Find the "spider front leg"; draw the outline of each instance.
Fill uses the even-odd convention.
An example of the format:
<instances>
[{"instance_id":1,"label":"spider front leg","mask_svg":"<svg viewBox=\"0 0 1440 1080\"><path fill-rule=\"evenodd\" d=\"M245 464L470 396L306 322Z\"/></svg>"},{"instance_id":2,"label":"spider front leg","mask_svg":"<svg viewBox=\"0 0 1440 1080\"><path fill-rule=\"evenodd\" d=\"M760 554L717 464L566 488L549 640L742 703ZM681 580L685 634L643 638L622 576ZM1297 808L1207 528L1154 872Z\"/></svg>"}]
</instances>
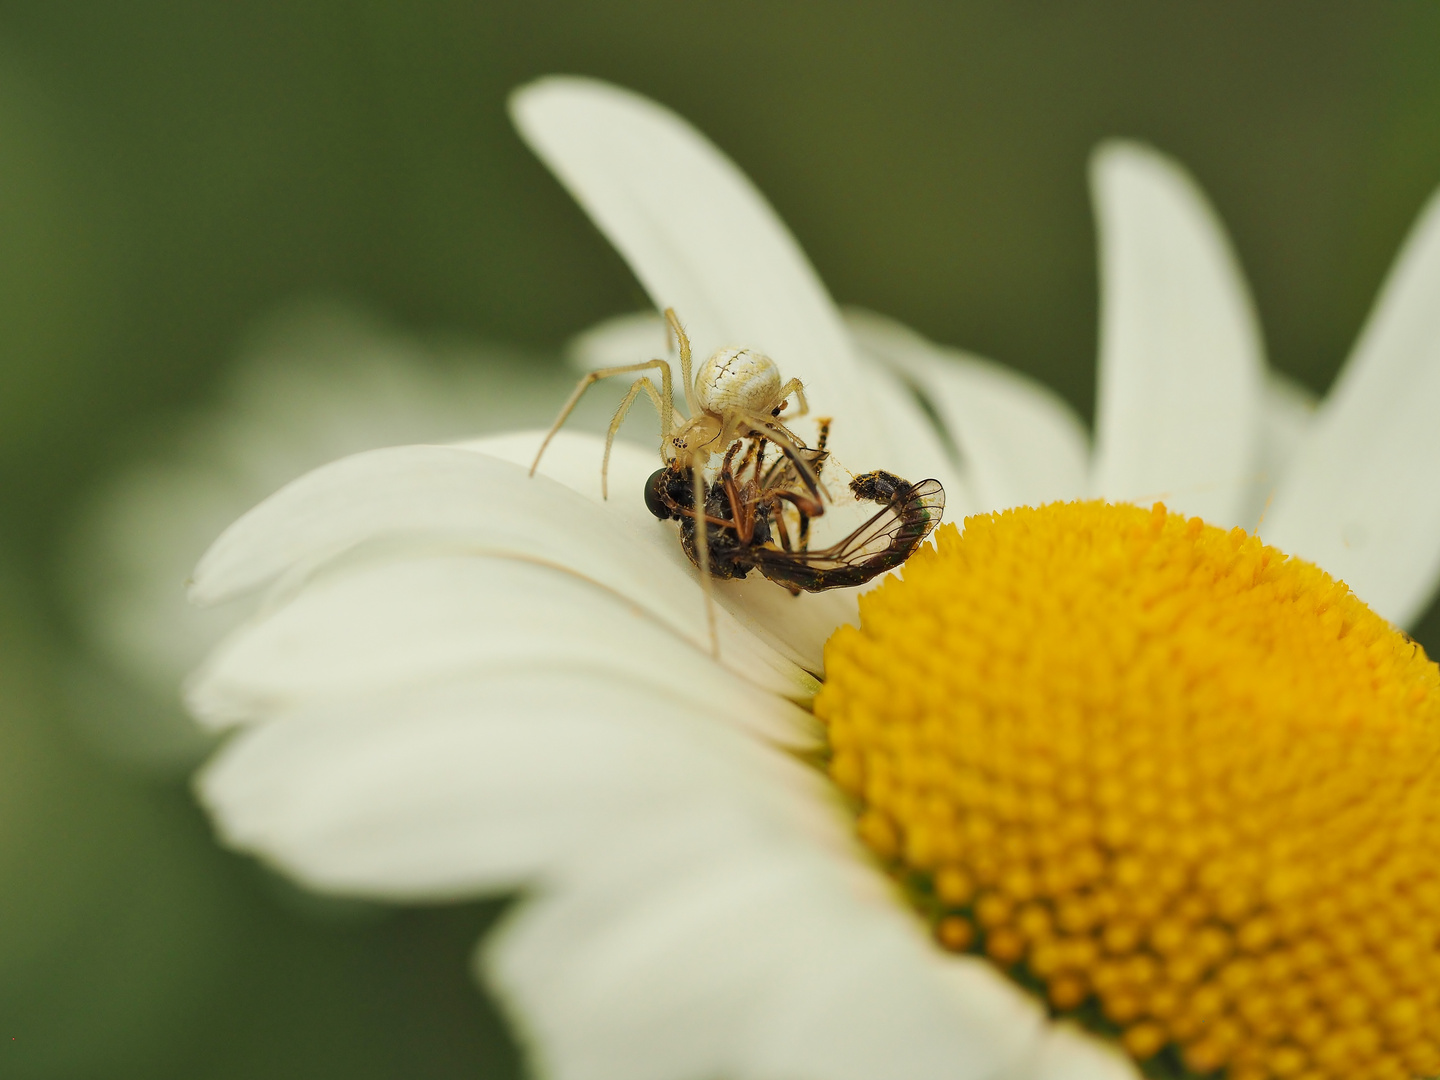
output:
<instances>
[{"instance_id":1,"label":"spider front leg","mask_svg":"<svg viewBox=\"0 0 1440 1080\"><path fill-rule=\"evenodd\" d=\"M662 375L662 387L658 399L652 394L652 399L659 413L663 440L668 437L674 426L674 417L672 371L667 361L657 359L629 365L598 369L583 376L540 445L530 470L530 476L534 475L545 449L575 408L583 394L596 382L607 377L658 368ZM611 441L635 395L632 387L632 392L612 422L609 434ZM650 387L653 392L653 384L647 379L643 379ZM602 473L602 490L605 482ZM607 463L609 442L607 442Z\"/></svg>"},{"instance_id":2,"label":"spider front leg","mask_svg":"<svg viewBox=\"0 0 1440 1080\"><path fill-rule=\"evenodd\" d=\"M634 382L619 406L607 431L605 448L602 460L602 499L608 499L608 465L615 437L635 399L642 390L647 394L657 410L661 421L661 442L662 448L671 435L672 412L667 410L663 402L670 399L663 397L648 376L643 376Z\"/></svg>"}]
</instances>

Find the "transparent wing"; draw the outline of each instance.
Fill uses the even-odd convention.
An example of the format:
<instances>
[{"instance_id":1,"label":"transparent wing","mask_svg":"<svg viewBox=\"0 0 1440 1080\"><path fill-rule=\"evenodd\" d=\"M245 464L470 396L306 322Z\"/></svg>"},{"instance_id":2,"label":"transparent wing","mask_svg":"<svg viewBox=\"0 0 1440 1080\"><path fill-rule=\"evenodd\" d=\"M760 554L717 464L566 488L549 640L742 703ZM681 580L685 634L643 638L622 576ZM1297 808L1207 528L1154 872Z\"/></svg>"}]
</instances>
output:
<instances>
[{"instance_id":1,"label":"transparent wing","mask_svg":"<svg viewBox=\"0 0 1440 1080\"><path fill-rule=\"evenodd\" d=\"M873 577L904 562L942 519L945 500L943 488L937 480L927 479L899 493L863 524L839 542L825 549L789 552L766 547L757 549L750 554L757 568L769 579L808 591L818 591L861 584Z\"/></svg>"}]
</instances>

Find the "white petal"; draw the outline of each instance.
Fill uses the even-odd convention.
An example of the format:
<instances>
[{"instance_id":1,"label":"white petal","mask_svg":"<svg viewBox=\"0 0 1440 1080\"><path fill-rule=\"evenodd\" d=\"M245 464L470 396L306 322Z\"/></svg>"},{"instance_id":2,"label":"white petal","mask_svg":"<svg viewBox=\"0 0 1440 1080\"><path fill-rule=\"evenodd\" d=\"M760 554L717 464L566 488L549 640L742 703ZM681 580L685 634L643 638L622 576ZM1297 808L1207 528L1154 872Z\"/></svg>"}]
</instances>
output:
<instances>
[{"instance_id":1,"label":"white petal","mask_svg":"<svg viewBox=\"0 0 1440 1080\"><path fill-rule=\"evenodd\" d=\"M1100 237L1101 315L1094 490L1105 498L1144 502L1163 499L1172 509L1222 525L1239 524L1252 492L1258 447L1263 358L1259 332L1243 276L1218 219L1193 181L1176 164L1145 146L1121 142L1102 145L1092 161L1092 185Z\"/></svg>"},{"instance_id":2,"label":"white petal","mask_svg":"<svg viewBox=\"0 0 1440 1080\"><path fill-rule=\"evenodd\" d=\"M1030 1071L1026 1073L1026 1080L1141 1080L1141 1073L1134 1063L1113 1044L1088 1033L1069 1022L1048 1023L1046 1032Z\"/></svg>"},{"instance_id":3,"label":"white petal","mask_svg":"<svg viewBox=\"0 0 1440 1080\"><path fill-rule=\"evenodd\" d=\"M683 829L661 820L621 852L574 866L547 893L517 912L487 945L485 964L532 1039L542 1072L562 1080L664 1080L679 1076L822 1080L870 1080L878 1076L954 1080L1017 1076L1038 1040L1042 1018L1036 1005L983 963L937 961L933 948L891 898L875 893L873 874L857 880L850 867L791 843L785 831L719 811L708 822L688 821Z\"/></svg>"},{"instance_id":4,"label":"white petal","mask_svg":"<svg viewBox=\"0 0 1440 1080\"><path fill-rule=\"evenodd\" d=\"M566 345L565 354L571 366L580 371L586 372L609 366L619 366L650 358L665 358L671 350L666 341L666 327L662 318L652 310L614 316L601 322L572 338Z\"/></svg>"},{"instance_id":5,"label":"white petal","mask_svg":"<svg viewBox=\"0 0 1440 1080\"><path fill-rule=\"evenodd\" d=\"M747 178L713 145L676 114L634 93L595 80L552 76L520 89L512 98L512 114L520 132L622 254L658 308L675 307L700 358L721 346L740 345L758 348L777 360L785 377L801 377L814 412L835 417L834 446L841 456L863 468L888 467L890 444L869 406L864 380L836 309L793 237Z\"/></svg>"},{"instance_id":6,"label":"white petal","mask_svg":"<svg viewBox=\"0 0 1440 1080\"><path fill-rule=\"evenodd\" d=\"M554 567L463 552L343 564L314 580L290 602L268 610L218 648L193 680L187 700L194 715L215 724L256 720L322 700L381 693L480 672L511 672L543 666L602 673L700 702L723 702L726 719L790 746L814 746L811 715L735 676L629 601Z\"/></svg>"},{"instance_id":7,"label":"white petal","mask_svg":"<svg viewBox=\"0 0 1440 1080\"><path fill-rule=\"evenodd\" d=\"M724 724L701 718L695 698L671 695L621 678L554 665L408 689L310 704L234 737L198 777L198 792L230 845L259 854L311 887L391 899L433 899L513 887L556 868L569 854L623 846L654 819L691 820L694 805L725 801L786 822L799 834L826 839L806 822L824 805L809 788L820 785L820 777ZM719 712L736 699L722 695L706 706Z\"/></svg>"},{"instance_id":8,"label":"white petal","mask_svg":"<svg viewBox=\"0 0 1440 1080\"><path fill-rule=\"evenodd\" d=\"M673 563L653 556L663 541L652 517L648 534L627 528L622 520L543 475L532 478L518 465L464 448L412 446L363 453L326 465L285 487L237 521L213 545L196 570L191 596L202 603L222 600L287 574L286 587L314 572L316 568L366 543L372 547L398 543L453 550L457 544L481 554L544 562L590 580L637 603L695 645L708 649L703 602L696 580ZM801 699L813 692L813 681L746 631L723 608L716 613L723 661L730 669L773 691Z\"/></svg>"},{"instance_id":9,"label":"white petal","mask_svg":"<svg viewBox=\"0 0 1440 1080\"><path fill-rule=\"evenodd\" d=\"M958 448L969 485L969 513L1083 497L1087 490L1088 442L1083 425L1068 404L1044 386L1012 370L933 343L898 322L876 314L852 309L847 312L847 322L862 347L914 381L933 405ZM959 521L963 514L949 514L950 520Z\"/></svg>"},{"instance_id":10,"label":"white petal","mask_svg":"<svg viewBox=\"0 0 1440 1080\"><path fill-rule=\"evenodd\" d=\"M1410 624L1423 612L1440 578L1440 486L1434 479L1440 464L1440 197L1431 198L1401 252L1352 355L1323 404L1283 483L1262 531L1267 541L1315 562L1344 581L1377 612L1400 625Z\"/></svg>"}]
</instances>

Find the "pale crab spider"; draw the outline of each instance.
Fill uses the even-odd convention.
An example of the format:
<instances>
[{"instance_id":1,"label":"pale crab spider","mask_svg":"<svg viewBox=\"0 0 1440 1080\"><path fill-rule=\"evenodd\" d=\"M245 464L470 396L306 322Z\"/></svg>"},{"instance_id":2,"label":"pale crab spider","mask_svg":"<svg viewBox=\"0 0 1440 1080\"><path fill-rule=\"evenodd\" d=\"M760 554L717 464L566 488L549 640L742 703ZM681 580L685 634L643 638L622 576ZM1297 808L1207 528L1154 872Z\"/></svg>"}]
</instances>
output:
<instances>
[{"instance_id":1,"label":"pale crab spider","mask_svg":"<svg viewBox=\"0 0 1440 1080\"><path fill-rule=\"evenodd\" d=\"M692 376L691 344L672 307L664 311L668 334L678 343L682 386L689 415L677 427L671 365L665 360L657 359L598 369L583 376L539 447L529 474L534 475L546 447L576 406L583 393L602 378L654 369L661 373L659 389L648 375L636 379L620 404L608 429L602 465L602 497L608 498L608 463L614 439L639 393L645 393L656 408L661 423L661 463L688 469L692 473L696 521L705 518L703 471L714 454L722 453L738 438L755 436L773 443L791 462L819 505L820 487L808 448L777 419L793 395L796 401L794 416L805 416L808 410L801 381L795 377L783 383L775 361L751 348L727 347L716 350ZM713 650L719 653L713 613L706 530L701 527L697 547Z\"/></svg>"}]
</instances>

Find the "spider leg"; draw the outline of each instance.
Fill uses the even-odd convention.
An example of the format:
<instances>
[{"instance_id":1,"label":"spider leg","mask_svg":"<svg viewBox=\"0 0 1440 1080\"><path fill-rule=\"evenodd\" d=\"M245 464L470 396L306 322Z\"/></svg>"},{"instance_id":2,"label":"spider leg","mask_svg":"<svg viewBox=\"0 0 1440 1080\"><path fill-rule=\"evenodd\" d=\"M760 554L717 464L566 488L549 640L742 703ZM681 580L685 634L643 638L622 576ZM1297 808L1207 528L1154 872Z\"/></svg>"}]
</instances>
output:
<instances>
[{"instance_id":1,"label":"spider leg","mask_svg":"<svg viewBox=\"0 0 1440 1080\"><path fill-rule=\"evenodd\" d=\"M643 376L634 382L620 404L608 429L602 463L602 498L608 498L608 466L614 439L636 397L643 391L648 395L661 418L662 431L661 436L663 457L663 448L670 433L665 430L667 417L661 394L648 376Z\"/></svg>"},{"instance_id":2,"label":"spider leg","mask_svg":"<svg viewBox=\"0 0 1440 1080\"><path fill-rule=\"evenodd\" d=\"M666 308L664 314L667 326L667 345L672 335L678 344L681 369L682 385L688 412L693 416L699 412L694 399L692 372L692 357L690 341L673 308Z\"/></svg>"},{"instance_id":3,"label":"spider leg","mask_svg":"<svg viewBox=\"0 0 1440 1080\"><path fill-rule=\"evenodd\" d=\"M583 376L540 445L530 470L530 475L533 476L547 446L573 411L584 392L601 379L617 375L658 368L662 374L662 392L655 404L660 415L662 442L673 429L672 371L667 361L657 359L634 364L598 369ZM612 422L608 437L612 439L624 417L623 407ZM602 489L605 482L602 472Z\"/></svg>"},{"instance_id":4,"label":"spider leg","mask_svg":"<svg viewBox=\"0 0 1440 1080\"><path fill-rule=\"evenodd\" d=\"M808 414L808 405L803 390L803 384L799 378L792 378L782 386L779 395L780 407L783 408L785 401L793 394L796 399L796 412L789 415L793 417L801 417Z\"/></svg>"}]
</instances>

